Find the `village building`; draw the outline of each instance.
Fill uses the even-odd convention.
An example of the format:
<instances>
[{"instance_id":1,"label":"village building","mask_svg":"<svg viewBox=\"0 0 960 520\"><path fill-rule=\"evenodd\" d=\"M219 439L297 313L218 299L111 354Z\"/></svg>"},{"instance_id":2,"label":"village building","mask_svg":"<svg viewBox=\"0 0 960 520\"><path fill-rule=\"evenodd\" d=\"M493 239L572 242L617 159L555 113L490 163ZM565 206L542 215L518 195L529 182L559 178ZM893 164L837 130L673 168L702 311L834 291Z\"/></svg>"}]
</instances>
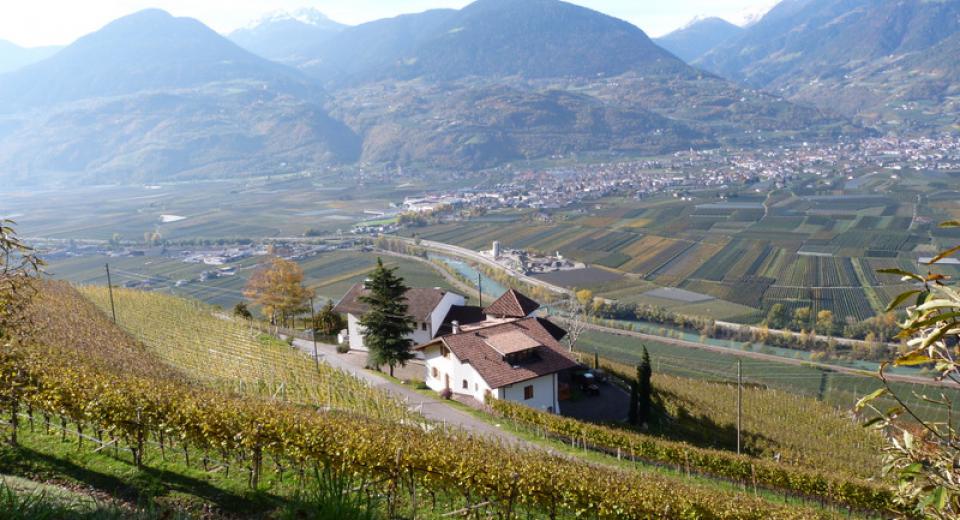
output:
<instances>
[{"instance_id":1,"label":"village building","mask_svg":"<svg viewBox=\"0 0 960 520\"><path fill-rule=\"evenodd\" d=\"M438 288L409 288L405 294L408 314L415 322L415 330L408 336L415 345L429 342L438 335L448 314L454 306L462 307L465 303L464 296ZM347 342L352 350L364 351L368 350L364 343L364 330L359 320L369 307L359 299L366 291L362 282L354 285L334 308L335 312L347 315Z\"/></svg>"},{"instance_id":2,"label":"village building","mask_svg":"<svg viewBox=\"0 0 960 520\"><path fill-rule=\"evenodd\" d=\"M458 306L452 309L439 336L414 348L423 355L426 370L425 383L435 391L470 397L482 403L491 398L518 402L537 409L554 413L560 413L560 375L577 367L578 363L559 342L566 335L566 331L546 319L533 316L540 304L514 290L510 290L486 308Z\"/></svg>"}]
</instances>

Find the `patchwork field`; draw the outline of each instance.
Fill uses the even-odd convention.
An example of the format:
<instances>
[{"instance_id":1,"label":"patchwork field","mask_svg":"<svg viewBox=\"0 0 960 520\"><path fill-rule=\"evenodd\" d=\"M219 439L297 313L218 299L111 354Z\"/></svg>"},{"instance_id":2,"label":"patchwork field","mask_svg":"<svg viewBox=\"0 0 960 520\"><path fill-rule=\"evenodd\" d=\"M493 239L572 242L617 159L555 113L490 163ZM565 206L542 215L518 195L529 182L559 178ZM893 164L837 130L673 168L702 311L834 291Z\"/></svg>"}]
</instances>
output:
<instances>
[{"instance_id":1,"label":"patchwork field","mask_svg":"<svg viewBox=\"0 0 960 520\"><path fill-rule=\"evenodd\" d=\"M211 270L210 266L188 263L175 259L159 257L113 258L93 256L51 262L47 269L56 277L84 285L106 285L105 263L109 262L114 285L123 285L128 282L138 283L148 279L156 280L155 290L193 298L215 305L228 308L243 300L243 287L258 265L256 259L249 259L239 262L237 275L210 279L202 282L198 281L201 273ZM328 299L338 301L353 284L363 281L376 265L376 254L353 251L336 251L319 255L299 262L305 273L305 284L315 290L317 306ZM384 264L390 267L399 267L398 272L410 286L452 288L443 276L432 267L424 263L392 257L383 257ZM189 281L179 287L175 286L178 280Z\"/></svg>"},{"instance_id":2,"label":"patchwork field","mask_svg":"<svg viewBox=\"0 0 960 520\"><path fill-rule=\"evenodd\" d=\"M588 288L601 297L625 302L658 305L680 311L754 322L761 320L772 306L779 303L791 310L801 307L832 311L837 321L868 319L884 309L889 300L904 288L898 277L878 274L877 269L892 268L925 271L930 267L918 264L918 258L934 256L938 250L960 243L960 231L937 229L933 224L960 213L954 199L940 196L918 197L930 189L923 173L905 172L897 181L850 183L845 178L817 180L830 189L815 190L803 181L769 195L744 192L724 200L717 194L702 194L689 200L661 197L641 200L613 198L555 211L513 212L506 221L467 221L405 231L426 238L479 250L498 240L506 247L561 254L598 268L562 282L571 275L546 275L569 287ZM658 287L680 288L713 297L713 303L684 304L645 293ZM946 265L935 269L951 277L960 276L960 266ZM619 283L609 278L612 271L630 277Z\"/></svg>"}]
</instances>

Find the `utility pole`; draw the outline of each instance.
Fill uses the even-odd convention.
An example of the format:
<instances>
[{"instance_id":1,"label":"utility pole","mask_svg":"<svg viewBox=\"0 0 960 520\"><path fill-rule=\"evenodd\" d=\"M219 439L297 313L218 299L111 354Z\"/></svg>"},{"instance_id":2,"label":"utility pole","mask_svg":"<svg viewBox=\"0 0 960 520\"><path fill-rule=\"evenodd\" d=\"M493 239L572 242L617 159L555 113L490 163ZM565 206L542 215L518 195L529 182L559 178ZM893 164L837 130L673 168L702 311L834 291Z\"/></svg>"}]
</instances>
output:
<instances>
[{"instance_id":1,"label":"utility pole","mask_svg":"<svg viewBox=\"0 0 960 520\"><path fill-rule=\"evenodd\" d=\"M741 439L742 417L742 360L738 359L737 362L737 453L741 454Z\"/></svg>"},{"instance_id":2,"label":"utility pole","mask_svg":"<svg viewBox=\"0 0 960 520\"><path fill-rule=\"evenodd\" d=\"M482 275L479 271L479 266L478 268L478 306L482 308L483 307L482 302Z\"/></svg>"},{"instance_id":3,"label":"utility pole","mask_svg":"<svg viewBox=\"0 0 960 520\"><path fill-rule=\"evenodd\" d=\"M114 302L113 289L109 267L109 263L105 264L108 285L109 297L110 301L113 321L116 325L117 320Z\"/></svg>"},{"instance_id":4,"label":"utility pole","mask_svg":"<svg viewBox=\"0 0 960 520\"><path fill-rule=\"evenodd\" d=\"M311 315L311 330L313 342L313 347L315 363L317 372L320 373L319 364L318 351L317 346L316 315L314 303L314 297L310 295Z\"/></svg>"}]
</instances>

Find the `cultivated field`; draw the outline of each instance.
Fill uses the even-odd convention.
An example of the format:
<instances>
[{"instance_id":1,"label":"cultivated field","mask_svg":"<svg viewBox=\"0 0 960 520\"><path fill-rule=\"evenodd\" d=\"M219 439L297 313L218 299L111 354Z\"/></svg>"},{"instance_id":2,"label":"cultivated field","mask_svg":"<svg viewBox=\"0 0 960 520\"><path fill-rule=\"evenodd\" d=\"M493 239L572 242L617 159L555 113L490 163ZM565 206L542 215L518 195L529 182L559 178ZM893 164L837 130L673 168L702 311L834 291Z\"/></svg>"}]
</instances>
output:
<instances>
[{"instance_id":1,"label":"cultivated field","mask_svg":"<svg viewBox=\"0 0 960 520\"><path fill-rule=\"evenodd\" d=\"M803 179L769 197L744 191L726 200L717 200L720 194L707 192L687 200L652 197L645 200L610 198L550 212L510 212L507 218L495 221L496 212L476 221L464 221L404 231L424 238L475 249L487 249L495 239L509 247L561 254L605 270L593 280L562 274L552 275L563 285L591 289L599 296L631 303L648 303L700 315L744 322L759 322L774 304L783 304L789 311L808 306L814 313L830 309L838 322L867 319L881 312L893 295L903 288L897 277L877 274L876 269L893 268L924 271L928 266L918 265L917 259L960 242L960 233L936 228L934 224L960 215L955 199L938 196L922 172L905 171L882 182L850 183L843 177L812 180ZM675 287L714 297L713 305L679 306L669 300L643 295L656 287ZM941 273L955 277L960 274L956 265L937 266ZM627 276L621 283L609 280L609 271Z\"/></svg>"}]
</instances>

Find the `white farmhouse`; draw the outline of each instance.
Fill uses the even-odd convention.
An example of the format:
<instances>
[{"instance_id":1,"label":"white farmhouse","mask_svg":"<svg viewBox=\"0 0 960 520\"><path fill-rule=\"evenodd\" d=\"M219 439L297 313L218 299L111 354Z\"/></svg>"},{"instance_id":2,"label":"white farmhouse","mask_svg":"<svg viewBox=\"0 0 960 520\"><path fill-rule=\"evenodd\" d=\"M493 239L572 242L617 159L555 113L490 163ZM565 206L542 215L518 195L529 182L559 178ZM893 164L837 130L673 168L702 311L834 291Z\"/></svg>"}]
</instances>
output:
<instances>
[{"instance_id":1,"label":"white farmhouse","mask_svg":"<svg viewBox=\"0 0 960 520\"><path fill-rule=\"evenodd\" d=\"M418 345L416 349L423 354L426 368L425 383L438 393L448 390L452 393L471 397L481 402L491 398L516 401L538 409L555 413L560 413L559 384L560 374L577 367L577 363L559 342L567 332L546 319L531 316L540 305L516 291L510 290L485 309L470 307L454 308L447 320L448 325L439 337ZM466 322L454 319L462 315Z\"/></svg>"},{"instance_id":2,"label":"white farmhouse","mask_svg":"<svg viewBox=\"0 0 960 520\"><path fill-rule=\"evenodd\" d=\"M428 342L437 336L451 308L464 305L465 299L462 295L436 288L409 288L405 295L409 315L415 322L415 331L409 336L414 345ZM352 350L367 351L364 342L364 331L359 320L369 307L359 299L366 291L362 283L353 286L335 307L336 312L347 315L349 345Z\"/></svg>"}]
</instances>

